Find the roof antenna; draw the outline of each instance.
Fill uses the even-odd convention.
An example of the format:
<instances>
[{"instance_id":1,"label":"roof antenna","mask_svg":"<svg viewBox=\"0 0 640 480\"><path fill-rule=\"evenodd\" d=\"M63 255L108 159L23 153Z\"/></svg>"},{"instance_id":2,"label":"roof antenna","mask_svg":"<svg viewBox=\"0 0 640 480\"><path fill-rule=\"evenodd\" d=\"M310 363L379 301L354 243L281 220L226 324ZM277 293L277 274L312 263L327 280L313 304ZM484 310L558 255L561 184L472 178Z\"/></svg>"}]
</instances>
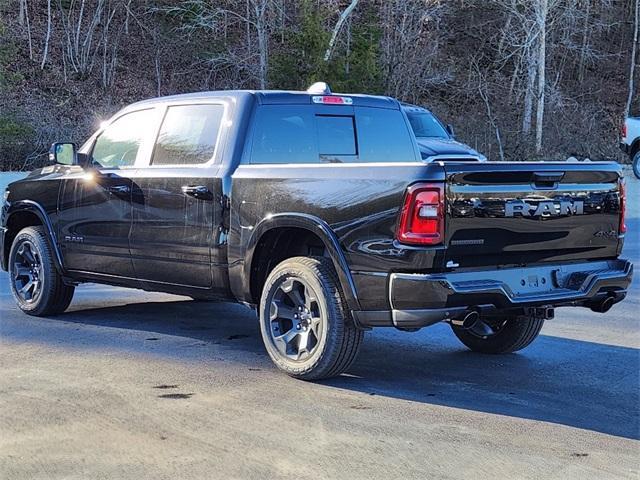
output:
<instances>
[{"instance_id":1,"label":"roof antenna","mask_svg":"<svg viewBox=\"0 0 640 480\"><path fill-rule=\"evenodd\" d=\"M307 93L312 94L317 94L329 95L332 93L330 88L328 84L325 82L317 82L313 84L307 89Z\"/></svg>"}]
</instances>

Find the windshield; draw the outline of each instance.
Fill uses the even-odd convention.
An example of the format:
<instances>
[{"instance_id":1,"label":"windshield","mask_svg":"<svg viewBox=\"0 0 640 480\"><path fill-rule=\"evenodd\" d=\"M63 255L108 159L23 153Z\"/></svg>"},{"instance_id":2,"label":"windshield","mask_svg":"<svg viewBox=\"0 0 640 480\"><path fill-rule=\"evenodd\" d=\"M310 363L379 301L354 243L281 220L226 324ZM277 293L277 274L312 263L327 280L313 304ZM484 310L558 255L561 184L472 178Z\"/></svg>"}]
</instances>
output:
<instances>
[{"instance_id":1,"label":"windshield","mask_svg":"<svg viewBox=\"0 0 640 480\"><path fill-rule=\"evenodd\" d=\"M449 138L449 136L442 125L431 113L425 112L419 113L407 113L408 118L415 135L418 138Z\"/></svg>"}]
</instances>

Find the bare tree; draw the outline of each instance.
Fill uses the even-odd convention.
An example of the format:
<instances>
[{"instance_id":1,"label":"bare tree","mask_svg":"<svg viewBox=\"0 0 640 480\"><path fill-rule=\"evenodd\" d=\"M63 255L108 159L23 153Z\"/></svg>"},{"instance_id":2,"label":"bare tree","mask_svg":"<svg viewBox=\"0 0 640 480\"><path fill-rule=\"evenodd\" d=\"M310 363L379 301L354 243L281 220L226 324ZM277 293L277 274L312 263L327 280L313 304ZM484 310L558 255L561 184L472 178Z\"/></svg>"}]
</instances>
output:
<instances>
[{"instance_id":1,"label":"bare tree","mask_svg":"<svg viewBox=\"0 0 640 480\"><path fill-rule=\"evenodd\" d=\"M446 5L439 0L389 0L382 3L380 15L382 19L381 62L383 70L385 90L389 94L402 99L415 101L426 92L429 87L443 85L451 79L451 75L447 68L438 68L435 63L439 52L440 40L439 24L446 11Z\"/></svg>"},{"instance_id":2,"label":"bare tree","mask_svg":"<svg viewBox=\"0 0 640 480\"><path fill-rule=\"evenodd\" d=\"M234 45L228 45L225 53L213 55L208 60L212 68L227 68L231 65L235 64L237 68L250 72L256 77L260 88L265 89L268 83L269 61L269 41L272 29L272 20L277 21L282 7L276 0L246 0L242 3L235 0L229 0L221 2L211 2L204 0L184 0L176 6L167 7L163 10L170 14L181 18L183 22L180 29L186 32L192 33L198 30L220 35L224 38L228 28L232 28L240 24L245 28L246 40L245 44L236 49ZM257 48L257 54L253 50L254 41ZM254 73L257 65L257 75Z\"/></svg>"},{"instance_id":3,"label":"bare tree","mask_svg":"<svg viewBox=\"0 0 640 480\"><path fill-rule=\"evenodd\" d=\"M630 115L631 106L635 92L634 82L636 63L636 58L640 25L639 16L640 18L640 0L635 0L635 10L634 31L629 74L628 95L624 111L626 116Z\"/></svg>"},{"instance_id":4,"label":"bare tree","mask_svg":"<svg viewBox=\"0 0 640 480\"><path fill-rule=\"evenodd\" d=\"M324 57L324 61L327 62L329 61L333 52L337 38L345 22L349 16L357 6L359 0L352 0L351 2L345 9L341 14L334 28L327 48Z\"/></svg>"},{"instance_id":5,"label":"bare tree","mask_svg":"<svg viewBox=\"0 0 640 480\"><path fill-rule=\"evenodd\" d=\"M49 49L49 45L51 34L52 23L51 0L47 0L47 29L44 48L43 56L40 69L44 69L46 63Z\"/></svg>"},{"instance_id":6,"label":"bare tree","mask_svg":"<svg viewBox=\"0 0 640 480\"><path fill-rule=\"evenodd\" d=\"M547 31L547 18L549 11L549 4L548 0L538 0L536 3L536 20L538 27L538 48L537 69L538 83L537 100L536 123L536 153L540 153L542 149L543 126L545 103L546 75L546 53Z\"/></svg>"},{"instance_id":7,"label":"bare tree","mask_svg":"<svg viewBox=\"0 0 640 480\"><path fill-rule=\"evenodd\" d=\"M478 94L485 106L487 118L493 130L494 130L499 151L500 160L503 161L505 160L503 145L500 130L495 116L491 107L491 103L489 99L489 84L485 74L483 74L479 67L478 60L474 58L471 63L473 69L477 78L477 90Z\"/></svg>"},{"instance_id":8,"label":"bare tree","mask_svg":"<svg viewBox=\"0 0 640 480\"><path fill-rule=\"evenodd\" d=\"M26 26L27 38L28 45L29 51L29 56L30 60L33 60L33 50L31 29L30 22L29 10L27 0L19 0L19 11L18 22L20 26Z\"/></svg>"}]
</instances>

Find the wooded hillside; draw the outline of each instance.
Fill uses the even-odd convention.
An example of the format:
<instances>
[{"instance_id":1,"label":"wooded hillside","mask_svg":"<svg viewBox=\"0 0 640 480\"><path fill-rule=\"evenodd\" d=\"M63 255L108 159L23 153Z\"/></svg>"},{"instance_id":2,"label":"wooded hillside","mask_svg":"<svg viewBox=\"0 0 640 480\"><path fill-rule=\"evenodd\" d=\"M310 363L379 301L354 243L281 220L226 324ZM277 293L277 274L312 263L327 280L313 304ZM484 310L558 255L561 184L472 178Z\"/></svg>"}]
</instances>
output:
<instances>
[{"instance_id":1,"label":"wooded hillside","mask_svg":"<svg viewBox=\"0 0 640 480\"><path fill-rule=\"evenodd\" d=\"M632 104L638 103L638 69L631 66L634 37L637 45L637 0L153 0L0 0L0 169L30 169L45 162L49 144L57 139L81 142L104 120L128 103L153 96L208 90L243 88L306 89L313 81L326 80L336 92L382 93L431 108L442 120L455 126L458 137L495 160L580 157L625 159L618 150L619 131L629 96Z\"/></svg>"}]
</instances>

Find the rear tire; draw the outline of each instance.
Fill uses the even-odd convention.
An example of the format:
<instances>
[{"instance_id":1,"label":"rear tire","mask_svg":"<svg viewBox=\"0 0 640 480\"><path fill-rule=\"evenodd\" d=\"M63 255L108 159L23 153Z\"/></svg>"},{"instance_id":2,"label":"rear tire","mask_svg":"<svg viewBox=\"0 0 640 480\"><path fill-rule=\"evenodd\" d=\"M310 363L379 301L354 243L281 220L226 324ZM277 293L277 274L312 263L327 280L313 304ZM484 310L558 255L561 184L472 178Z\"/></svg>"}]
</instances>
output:
<instances>
[{"instance_id":1,"label":"rear tire","mask_svg":"<svg viewBox=\"0 0 640 480\"><path fill-rule=\"evenodd\" d=\"M636 178L640 179L640 151L636 152L632 160L632 165L634 174Z\"/></svg>"},{"instance_id":2,"label":"rear tire","mask_svg":"<svg viewBox=\"0 0 640 480\"><path fill-rule=\"evenodd\" d=\"M319 257L293 257L282 262L269 274L263 289L259 310L261 332L267 352L278 368L293 377L305 380L317 380L339 375L350 367L356 357L363 339L363 331L355 327L344 299L336 273L330 259Z\"/></svg>"},{"instance_id":3,"label":"rear tire","mask_svg":"<svg viewBox=\"0 0 640 480\"><path fill-rule=\"evenodd\" d=\"M9 269L11 290L18 307L25 313L35 316L49 316L59 314L65 311L71 302L75 290L73 286L66 285L56 269L52 251L44 228L40 226L33 226L21 230L13 241L9 256Z\"/></svg>"},{"instance_id":4,"label":"rear tire","mask_svg":"<svg viewBox=\"0 0 640 480\"><path fill-rule=\"evenodd\" d=\"M453 332L462 343L473 351L481 353L492 354L502 354L515 352L525 348L529 345L537 338L544 323L544 318L529 316L512 316L500 321L495 321L498 319L485 319L490 323L498 329L492 334L484 335L480 334L473 330L467 330L452 325Z\"/></svg>"}]
</instances>

